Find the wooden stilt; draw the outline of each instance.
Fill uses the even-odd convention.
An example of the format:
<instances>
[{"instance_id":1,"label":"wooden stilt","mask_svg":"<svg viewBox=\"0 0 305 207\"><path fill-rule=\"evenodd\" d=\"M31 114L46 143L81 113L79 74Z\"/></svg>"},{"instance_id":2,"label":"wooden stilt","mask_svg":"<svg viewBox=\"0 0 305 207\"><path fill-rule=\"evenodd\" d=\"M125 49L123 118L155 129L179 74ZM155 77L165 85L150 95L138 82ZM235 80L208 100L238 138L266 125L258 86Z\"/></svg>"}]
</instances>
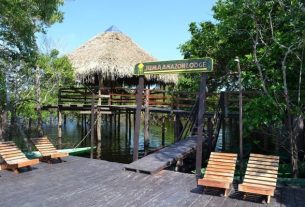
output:
<instances>
[{"instance_id":1,"label":"wooden stilt","mask_svg":"<svg viewBox=\"0 0 305 207\"><path fill-rule=\"evenodd\" d=\"M145 94L145 107L144 124L144 146L147 147L149 146L149 113L150 115L149 106L149 102L150 90L148 89L146 89Z\"/></svg>"},{"instance_id":2,"label":"wooden stilt","mask_svg":"<svg viewBox=\"0 0 305 207\"><path fill-rule=\"evenodd\" d=\"M131 140L131 126L132 128L131 121L131 111L128 111L128 119L129 125L128 123L129 127L129 133L128 131L129 136L129 140Z\"/></svg>"},{"instance_id":3,"label":"wooden stilt","mask_svg":"<svg viewBox=\"0 0 305 207\"><path fill-rule=\"evenodd\" d=\"M84 122L83 124L84 120L84 116L85 115L81 114L81 137L83 138L85 136L84 133Z\"/></svg>"},{"instance_id":4,"label":"wooden stilt","mask_svg":"<svg viewBox=\"0 0 305 207\"><path fill-rule=\"evenodd\" d=\"M118 123L117 121L118 125L118 138L120 141L120 136L121 124L120 126L121 120L121 110L118 110Z\"/></svg>"},{"instance_id":5,"label":"wooden stilt","mask_svg":"<svg viewBox=\"0 0 305 207\"><path fill-rule=\"evenodd\" d=\"M50 115L49 119L50 117L49 122L51 123L49 123L51 127L53 124L53 112L54 111L50 110Z\"/></svg>"},{"instance_id":6,"label":"wooden stilt","mask_svg":"<svg viewBox=\"0 0 305 207\"><path fill-rule=\"evenodd\" d=\"M132 111L133 118L133 122L134 130L135 132L135 130L136 124L135 126L136 120L136 111Z\"/></svg>"},{"instance_id":7,"label":"wooden stilt","mask_svg":"<svg viewBox=\"0 0 305 207\"><path fill-rule=\"evenodd\" d=\"M63 114L64 120L64 126L66 126L67 114L65 113Z\"/></svg>"},{"instance_id":8,"label":"wooden stilt","mask_svg":"<svg viewBox=\"0 0 305 207\"><path fill-rule=\"evenodd\" d=\"M115 109L113 117L114 121L114 139L118 138L117 137L117 117L116 119L117 115L117 111Z\"/></svg>"},{"instance_id":9,"label":"wooden stilt","mask_svg":"<svg viewBox=\"0 0 305 207\"><path fill-rule=\"evenodd\" d=\"M181 123L180 116L177 112L175 115L174 122L174 136L175 142L179 141L179 138L181 131L182 124Z\"/></svg>"},{"instance_id":10,"label":"wooden stilt","mask_svg":"<svg viewBox=\"0 0 305 207\"><path fill-rule=\"evenodd\" d=\"M102 114L99 112L98 111L97 118L97 122L96 126L97 132L97 158L100 158L101 160L101 141L102 125Z\"/></svg>"},{"instance_id":11,"label":"wooden stilt","mask_svg":"<svg viewBox=\"0 0 305 207\"><path fill-rule=\"evenodd\" d=\"M133 145L133 161L139 160L138 159L138 151L139 139L140 131L141 117L142 99L142 95L144 88L144 78L143 76L139 76L139 83L137 88L136 103L137 104L136 111L136 119L134 124L135 126L134 136Z\"/></svg>"},{"instance_id":12,"label":"wooden stilt","mask_svg":"<svg viewBox=\"0 0 305 207\"><path fill-rule=\"evenodd\" d=\"M58 140L57 138L58 148L61 149L62 147L62 114L60 110L58 110Z\"/></svg>"},{"instance_id":13,"label":"wooden stilt","mask_svg":"<svg viewBox=\"0 0 305 207\"><path fill-rule=\"evenodd\" d=\"M95 117L94 101L93 95L95 94L92 94L91 103L91 137L90 144L91 148L90 153L90 158L93 159L94 147L94 133L95 135L94 131L95 119L94 115Z\"/></svg>"},{"instance_id":14,"label":"wooden stilt","mask_svg":"<svg viewBox=\"0 0 305 207\"><path fill-rule=\"evenodd\" d=\"M126 109L125 116L125 139L127 145L128 135L128 112Z\"/></svg>"},{"instance_id":15,"label":"wooden stilt","mask_svg":"<svg viewBox=\"0 0 305 207\"><path fill-rule=\"evenodd\" d=\"M109 126L110 134L110 139L114 138L112 137L113 133L113 114L110 114L109 116L109 120L110 128Z\"/></svg>"},{"instance_id":16,"label":"wooden stilt","mask_svg":"<svg viewBox=\"0 0 305 207\"><path fill-rule=\"evenodd\" d=\"M87 130L87 117L88 116L84 115L84 134L86 135L88 133ZM87 140L85 141L86 143L86 147L88 143L88 141L90 139L85 139Z\"/></svg>"},{"instance_id":17,"label":"wooden stilt","mask_svg":"<svg viewBox=\"0 0 305 207\"><path fill-rule=\"evenodd\" d=\"M161 134L162 140L162 146L166 145L165 144L165 117L163 114L162 119L162 136Z\"/></svg>"}]
</instances>

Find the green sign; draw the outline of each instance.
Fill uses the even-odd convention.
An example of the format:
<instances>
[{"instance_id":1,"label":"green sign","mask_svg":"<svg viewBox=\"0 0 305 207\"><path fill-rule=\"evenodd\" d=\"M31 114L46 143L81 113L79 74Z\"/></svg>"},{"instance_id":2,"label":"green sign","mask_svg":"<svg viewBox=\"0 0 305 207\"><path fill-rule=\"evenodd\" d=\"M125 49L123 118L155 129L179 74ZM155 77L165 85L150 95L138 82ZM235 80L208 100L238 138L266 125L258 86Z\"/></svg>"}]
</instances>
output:
<instances>
[{"instance_id":1,"label":"green sign","mask_svg":"<svg viewBox=\"0 0 305 207\"><path fill-rule=\"evenodd\" d=\"M203 58L201 59L194 59L178 60L166 61L152 62L140 63L135 66L135 74L137 75L154 74L177 73L181 73L200 72L212 72L213 70L213 59L211 58Z\"/></svg>"}]
</instances>

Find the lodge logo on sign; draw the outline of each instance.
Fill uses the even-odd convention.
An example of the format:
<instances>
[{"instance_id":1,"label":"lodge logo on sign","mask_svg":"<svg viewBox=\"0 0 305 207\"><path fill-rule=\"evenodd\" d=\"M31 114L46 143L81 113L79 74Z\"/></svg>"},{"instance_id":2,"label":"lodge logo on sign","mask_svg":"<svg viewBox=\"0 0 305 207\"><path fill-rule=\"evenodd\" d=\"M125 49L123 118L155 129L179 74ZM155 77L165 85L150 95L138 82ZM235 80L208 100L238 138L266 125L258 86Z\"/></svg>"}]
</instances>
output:
<instances>
[{"instance_id":1,"label":"lodge logo on sign","mask_svg":"<svg viewBox=\"0 0 305 207\"><path fill-rule=\"evenodd\" d=\"M140 63L135 66L135 74L137 75L154 74L175 73L179 73L200 72L212 72L213 70L213 59L211 58L203 58L201 59L194 59L178 60L166 61L152 62Z\"/></svg>"}]
</instances>

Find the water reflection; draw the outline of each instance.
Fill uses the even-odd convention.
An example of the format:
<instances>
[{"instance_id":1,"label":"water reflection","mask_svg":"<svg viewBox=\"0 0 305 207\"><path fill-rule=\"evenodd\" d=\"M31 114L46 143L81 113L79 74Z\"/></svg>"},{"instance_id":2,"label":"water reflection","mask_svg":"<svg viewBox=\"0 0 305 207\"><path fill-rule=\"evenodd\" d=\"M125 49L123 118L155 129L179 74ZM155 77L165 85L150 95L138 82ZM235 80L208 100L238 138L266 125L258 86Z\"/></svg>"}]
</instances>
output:
<instances>
[{"instance_id":1,"label":"water reflection","mask_svg":"<svg viewBox=\"0 0 305 207\"><path fill-rule=\"evenodd\" d=\"M126 123L129 125L125 115L121 115L120 121L111 119L109 115L106 119L105 115L102 120L101 131L102 131L101 142L101 154L100 159L116 162L125 163L130 163L132 160L133 148L134 118L131 116L131 127L126 127ZM62 141L64 148L72 148L78 144L89 130L90 128L90 124L84 124L85 128L82 129L82 125L80 121L74 118L69 117L63 125L62 132L63 136ZM148 151L160 148L162 145L162 127L158 121L151 121L149 132L149 148L145 150ZM164 144L167 145L174 143L174 135L173 122L165 118L165 135ZM52 125L48 124L44 125L44 130L45 134L56 142L57 136L57 126L56 123ZM139 157L143 157L145 153L144 144L143 121L141 127L139 143ZM90 146L90 135L79 145L82 147Z\"/></svg>"}]
</instances>

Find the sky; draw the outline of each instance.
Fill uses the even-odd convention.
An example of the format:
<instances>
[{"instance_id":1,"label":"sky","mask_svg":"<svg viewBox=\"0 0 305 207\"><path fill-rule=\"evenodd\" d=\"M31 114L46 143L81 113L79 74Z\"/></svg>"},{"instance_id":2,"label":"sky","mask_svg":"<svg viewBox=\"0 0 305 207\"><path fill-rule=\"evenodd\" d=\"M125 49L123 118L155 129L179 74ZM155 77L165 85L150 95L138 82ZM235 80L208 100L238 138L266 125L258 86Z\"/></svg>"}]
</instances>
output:
<instances>
[{"instance_id":1,"label":"sky","mask_svg":"<svg viewBox=\"0 0 305 207\"><path fill-rule=\"evenodd\" d=\"M213 21L213 15L212 8L216 0L66 0L64 5L59 9L65 13L63 23L57 23L48 28L46 36L39 38L42 46L42 39L47 39L52 48L56 48L63 54L68 54L80 46L93 37L104 32L105 30L114 25L126 35L133 39L133 41L150 54L159 60L168 60L183 59L178 46L189 40L191 36L188 30L190 22Z\"/></svg>"}]
</instances>

